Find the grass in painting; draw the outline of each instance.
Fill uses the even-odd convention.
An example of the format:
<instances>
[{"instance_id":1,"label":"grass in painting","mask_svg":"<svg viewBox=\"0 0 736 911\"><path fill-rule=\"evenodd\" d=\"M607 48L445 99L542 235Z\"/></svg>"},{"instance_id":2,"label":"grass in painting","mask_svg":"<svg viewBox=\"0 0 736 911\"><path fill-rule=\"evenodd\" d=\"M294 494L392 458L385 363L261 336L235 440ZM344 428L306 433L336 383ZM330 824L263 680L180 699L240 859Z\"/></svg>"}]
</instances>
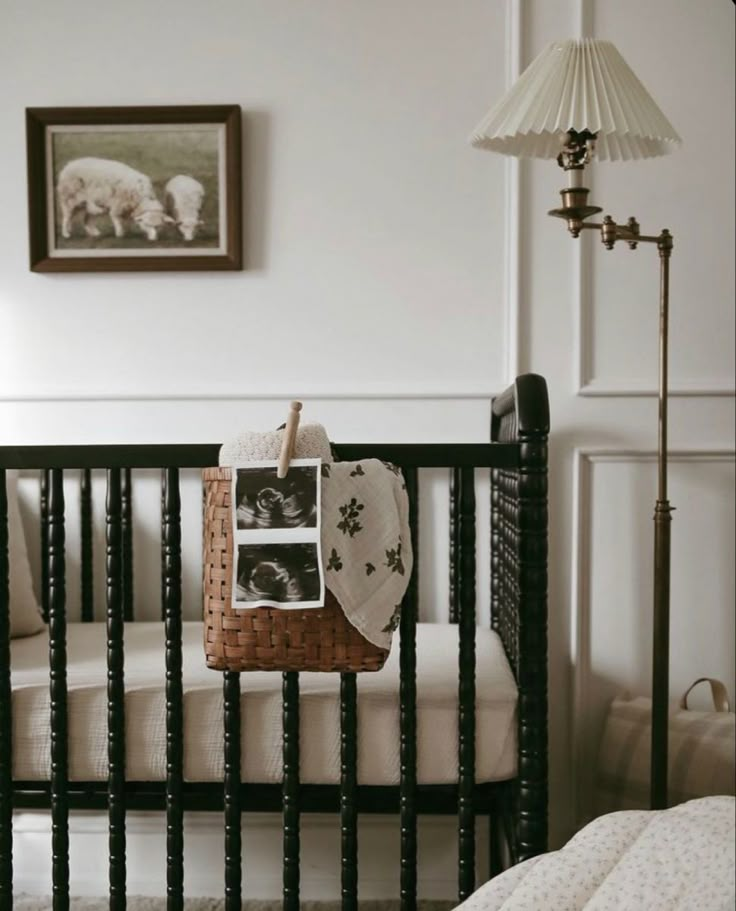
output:
<instances>
[{"instance_id":1,"label":"grass in painting","mask_svg":"<svg viewBox=\"0 0 736 911\"><path fill-rule=\"evenodd\" d=\"M176 225L167 225L160 230L157 241L148 241L140 229L129 219L126 223L126 236L116 238L108 215L95 216L94 224L102 234L94 239L83 233L84 211L78 211L73 218L71 238L61 237L60 222L55 190L54 200L57 249L113 249L218 248L219 241L218 131L210 127L203 129L105 132L93 131L87 132L53 133L53 167L55 188L61 169L75 158L94 157L119 161L141 172L151 179L157 198L165 205L164 188L169 179L179 173L193 177L203 185L205 193L200 216L204 223L200 225L193 241L184 241Z\"/></svg>"}]
</instances>

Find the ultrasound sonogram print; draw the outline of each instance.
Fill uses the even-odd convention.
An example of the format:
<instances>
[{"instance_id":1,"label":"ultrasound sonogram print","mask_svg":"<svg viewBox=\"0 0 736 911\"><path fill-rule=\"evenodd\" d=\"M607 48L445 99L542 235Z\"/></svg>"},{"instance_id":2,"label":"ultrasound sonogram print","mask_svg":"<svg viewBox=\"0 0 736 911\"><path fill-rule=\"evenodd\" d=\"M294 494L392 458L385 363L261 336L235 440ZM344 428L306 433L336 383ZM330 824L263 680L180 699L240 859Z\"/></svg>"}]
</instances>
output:
<instances>
[{"instance_id":1,"label":"ultrasound sonogram print","mask_svg":"<svg viewBox=\"0 0 736 911\"><path fill-rule=\"evenodd\" d=\"M236 493L237 508L236 513L237 528L242 530L263 529L317 528L317 467L313 465L301 466L292 466L284 479L278 479L275 466L238 470Z\"/></svg>"},{"instance_id":2,"label":"ultrasound sonogram print","mask_svg":"<svg viewBox=\"0 0 736 911\"><path fill-rule=\"evenodd\" d=\"M315 608L324 606L324 575L320 549L321 459L292 460L285 478L277 478L278 463L274 461L251 462L246 465L236 466L232 474L231 501L235 507L232 511L235 557L232 570L233 607L244 609L265 606L281 608Z\"/></svg>"},{"instance_id":3,"label":"ultrasound sonogram print","mask_svg":"<svg viewBox=\"0 0 736 911\"><path fill-rule=\"evenodd\" d=\"M320 600L321 588L318 553L318 544L310 543L251 544L238 546L236 602L243 603L269 602L277 604L316 602Z\"/></svg>"}]
</instances>

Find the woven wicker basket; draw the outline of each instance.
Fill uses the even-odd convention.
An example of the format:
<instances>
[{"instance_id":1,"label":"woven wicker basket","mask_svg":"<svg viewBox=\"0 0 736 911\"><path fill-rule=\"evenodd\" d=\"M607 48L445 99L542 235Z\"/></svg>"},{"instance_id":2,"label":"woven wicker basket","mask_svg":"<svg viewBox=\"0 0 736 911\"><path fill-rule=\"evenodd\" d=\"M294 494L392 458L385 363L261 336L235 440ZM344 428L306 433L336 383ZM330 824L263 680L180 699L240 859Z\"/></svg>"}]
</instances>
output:
<instances>
[{"instance_id":1,"label":"woven wicker basket","mask_svg":"<svg viewBox=\"0 0 736 911\"><path fill-rule=\"evenodd\" d=\"M324 608L282 610L269 608L233 609L231 604L233 547L231 492L231 469L222 467L203 469L204 501L204 644L207 666L216 670L248 671L253 670L352 672L380 670L389 652L366 640L347 620L337 600L327 590Z\"/></svg>"}]
</instances>

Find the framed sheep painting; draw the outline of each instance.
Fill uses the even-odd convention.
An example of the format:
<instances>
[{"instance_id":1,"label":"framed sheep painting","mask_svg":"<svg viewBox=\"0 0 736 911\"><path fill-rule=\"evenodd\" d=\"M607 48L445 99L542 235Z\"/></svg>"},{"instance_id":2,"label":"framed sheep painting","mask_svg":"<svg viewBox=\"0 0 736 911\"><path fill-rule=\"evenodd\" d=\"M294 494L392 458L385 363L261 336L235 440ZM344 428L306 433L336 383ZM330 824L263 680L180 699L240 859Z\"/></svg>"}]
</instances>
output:
<instances>
[{"instance_id":1,"label":"framed sheep painting","mask_svg":"<svg viewBox=\"0 0 736 911\"><path fill-rule=\"evenodd\" d=\"M241 159L241 111L239 106L204 106L80 108L27 108L26 113L29 200L30 268L39 272L196 270L242 269Z\"/></svg>"}]
</instances>

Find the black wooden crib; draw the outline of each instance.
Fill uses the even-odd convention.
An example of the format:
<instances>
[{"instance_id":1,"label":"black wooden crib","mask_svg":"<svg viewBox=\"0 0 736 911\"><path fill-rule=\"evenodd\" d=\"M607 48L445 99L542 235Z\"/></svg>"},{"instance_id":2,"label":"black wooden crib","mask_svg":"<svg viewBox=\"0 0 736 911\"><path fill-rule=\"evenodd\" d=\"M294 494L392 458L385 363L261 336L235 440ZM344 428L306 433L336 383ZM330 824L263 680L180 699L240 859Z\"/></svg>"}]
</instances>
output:
<instances>
[{"instance_id":1,"label":"black wooden crib","mask_svg":"<svg viewBox=\"0 0 736 911\"><path fill-rule=\"evenodd\" d=\"M283 772L281 785L241 782L241 682L239 673L223 673L224 777L222 783L185 780L183 759L182 588L180 470L217 465L218 445L0 446L0 911L13 907L13 808L51 810L53 901L54 911L69 908L69 812L78 809L108 810L109 818L109 908L122 910L126 902L126 810L161 810L166 814L167 908L182 909L184 896L184 812L204 810L224 813L224 890L226 911L242 908L241 814L274 811L283 816L283 908L299 909L300 857L300 816L304 813L338 813L341 836L341 892L343 909L358 909L357 823L361 813L399 814L401 909L416 908L418 814L456 814L458 829L458 897L464 899L476 889L476 818L490 820L490 874L498 873L508 858L514 863L547 850L547 440L549 420L546 384L541 377L529 373L493 401L490 444L336 444L338 459L381 458L401 467L407 484L414 551L418 555L418 470L426 467L450 470L449 621L459 626L457 784L420 784L417 780L417 668L418 559L402 607L399 631L400 667L400 782L398 786L362 785L357 776L357 675L343 673L340 680L340 777L337 785L300 783L299 673L283 674ZM14 780L9 625L9 578L6 469L38 472L40 481L42 608L48 624L51 760L49 781ZM136 781L126 779L124 627L134 620L131 471L161 468L161 616L165 632L166 781ZM64 472L80 477L80 613L69 619L92 621L92 471L102 469L106 478L107 781L75 781L69 776ZM518 687L517 725L518 773L513 780L476 783L476 472L491 470L491 626L500 636Z\"/></svg>"}]
</instances>

